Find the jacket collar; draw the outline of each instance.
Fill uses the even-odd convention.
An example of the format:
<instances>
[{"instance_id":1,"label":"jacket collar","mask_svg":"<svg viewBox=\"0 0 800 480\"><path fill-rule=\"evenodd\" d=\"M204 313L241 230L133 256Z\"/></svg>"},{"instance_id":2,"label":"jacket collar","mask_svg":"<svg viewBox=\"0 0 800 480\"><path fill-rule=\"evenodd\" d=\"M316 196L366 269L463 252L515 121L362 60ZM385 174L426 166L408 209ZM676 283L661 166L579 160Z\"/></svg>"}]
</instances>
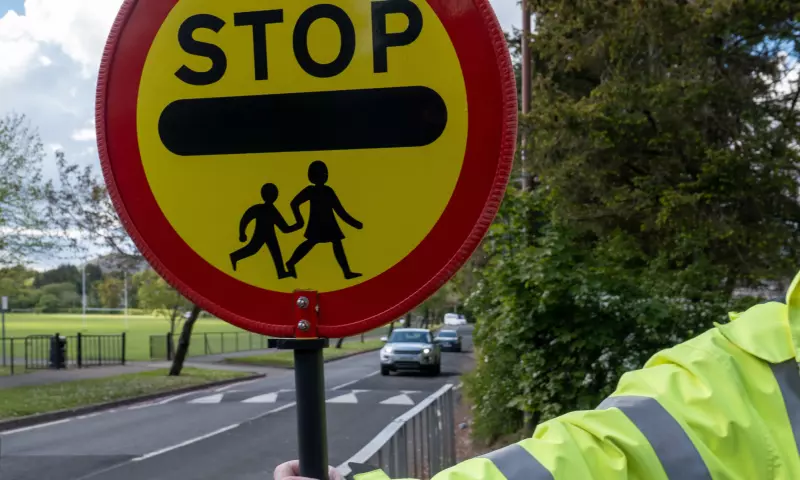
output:
<instances>
[{"instance_id":1,"label":"jacket collar","mask_svg":"<svg viewBox=\"0 0 800 480\"><path fill-rule=\"evenodd\" d=\"M770 302L754 306L742 313L733 313L729 314L731 322L725 325L715 324L722 335L740 348L757 357L774 364L787 361L793 358L800 363L800 272L794 279L786 295L786 303Z\"/></svg>"},{"instance_id":2,"label":"jacket collar","mask_svg":"<svg viewBox=\"0 0 800 480\"><path fill-rule=\"evenodd\" d=\"M787 319L789 326L796 360L800 363L800 272L794 279L787 293Z\"/></svg>"}]
</instances>

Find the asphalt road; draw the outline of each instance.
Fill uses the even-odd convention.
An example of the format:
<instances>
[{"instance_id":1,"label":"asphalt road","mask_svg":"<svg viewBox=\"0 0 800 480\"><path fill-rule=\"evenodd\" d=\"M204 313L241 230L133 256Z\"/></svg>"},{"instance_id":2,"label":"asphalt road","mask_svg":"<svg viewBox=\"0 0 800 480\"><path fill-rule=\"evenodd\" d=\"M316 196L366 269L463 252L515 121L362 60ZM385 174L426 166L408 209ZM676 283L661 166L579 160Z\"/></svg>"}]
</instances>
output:
<instances>
[{"instance_id":1,"label":"asphalt road","mask_svg":"<svg viewBox=\"0 0 800 480\"><path fill-rule=\"evenodd\" d=\"M0 434L0 480L164 480L177 478L184 480L271 480L275 465L296 457L297 439L293 371L285 371L258 381L194 393ZM338 465L348 460L394 419L447 383L459 384L459 376L471 368L471 328L461 328L466 353L444 353L442 374L436 378L404 373L382 378L378 372L378 353L374 352L326 364L326 374L329 464Z\"/></svg>"}]
</instances>

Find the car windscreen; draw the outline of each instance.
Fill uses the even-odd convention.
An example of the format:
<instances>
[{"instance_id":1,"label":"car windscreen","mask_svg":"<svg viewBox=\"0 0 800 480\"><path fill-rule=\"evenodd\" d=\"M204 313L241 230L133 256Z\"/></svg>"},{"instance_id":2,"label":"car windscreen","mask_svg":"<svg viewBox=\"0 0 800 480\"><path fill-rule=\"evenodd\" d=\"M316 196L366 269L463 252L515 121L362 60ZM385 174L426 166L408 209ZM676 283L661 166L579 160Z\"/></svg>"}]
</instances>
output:
<instances>
[{"instance_id":1,"label":"car windscreen","mask_svg":"<svg viewBox=\"0 0 800 480\"><path fill-rule=\"evenodd\" d=\"M390 336L389 342L394 343L431 343L429 334L426 332L404 331L396 331Z\"/></svg>"},{"instance_id":2,"label":"car windscreen","mask_svg":"<svg viewBox=\"0 0 800 480\"><path fill-rule=\"evenodd\" d=\"M456 332L452 331L441 331L438 336L441 338L456 338L457 336Z\"/></svg>"}]
</instances>

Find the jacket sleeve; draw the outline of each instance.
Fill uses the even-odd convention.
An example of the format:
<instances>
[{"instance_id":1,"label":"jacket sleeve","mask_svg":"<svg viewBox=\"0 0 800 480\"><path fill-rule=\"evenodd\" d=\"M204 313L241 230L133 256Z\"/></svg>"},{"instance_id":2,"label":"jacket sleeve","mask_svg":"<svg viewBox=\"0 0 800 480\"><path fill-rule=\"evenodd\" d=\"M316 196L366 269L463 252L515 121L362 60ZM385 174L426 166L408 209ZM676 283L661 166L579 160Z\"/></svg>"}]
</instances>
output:
<instances>
[{"instance_id":1,"label":"jacket sleeve","mask_svg":"<svg viewBox=\"0 0 800 480\"><path fill-rule=\"evenodd\" d=\"M541 424L531 438L480 457L468 460L436 475L433 480L539 480L560 479L645 480L735 478L775 478L781 441L763 418L764 412L780 411L783 407L774 387L768 364L747 354L725 339L716 328L695 339L658 353L642 369L625 374L620 381L617 390L595 410L573 412Z\"/></svg>"}]
</instances>

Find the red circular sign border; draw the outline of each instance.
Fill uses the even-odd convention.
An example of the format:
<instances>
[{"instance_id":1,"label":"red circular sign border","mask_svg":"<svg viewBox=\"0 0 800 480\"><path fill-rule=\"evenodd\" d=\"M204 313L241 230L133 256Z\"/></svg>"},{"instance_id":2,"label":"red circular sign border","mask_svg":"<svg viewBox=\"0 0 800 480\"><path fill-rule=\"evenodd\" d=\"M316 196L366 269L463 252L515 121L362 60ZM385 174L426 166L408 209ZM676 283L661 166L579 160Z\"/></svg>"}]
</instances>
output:
<instances>
[{"instance_id":1,"label":"red circular sign border","mask_svg":"<svg viewBox=\"0 0 800 480\"><path fill-rule=\"evenodd\" d=\"M334 338L355 335L380 326L397 318L418 305L450 279L476 249L496 215L510 176L517 134L517 100L515 79L503 32L487 0L471 0L473 8L456 7L449 0L427 0L450 35L460 61L467 91L469 118L467 148L461 174L449 203L436 225L415 250L392 268L361 284L338 291L320 294L319 336ZM247 330L273 336L292 337L296 331L292 294L267 291L237 280L218 270L193 251L174 230L158 207L145 176L138 146L136 115L140 77L150 46L163 21L179 0L125 0L115 21L105 48L98 80L96 117L98 150L109 193L123 224L139 249L155 270L190 300L216 316ZM237 305L237 314L199 290L212 291L215 297ZM127 48L123 62L113 62L120 48ZM482 28L489 41L478 41L479 34ZM149 245L157 241L161 258ZM454 237L462 239L457 249L452 247ZM393 291L392 300L384 298L386 290ZM451 256L441 268L443 253ZM134 225L131 212L143 223ZM180 276L172 271L177 266L182 270ZM487 68L490 59L497 68ZM487 155L497 160L486 162Z\"/></svg>"}]
</instances>

